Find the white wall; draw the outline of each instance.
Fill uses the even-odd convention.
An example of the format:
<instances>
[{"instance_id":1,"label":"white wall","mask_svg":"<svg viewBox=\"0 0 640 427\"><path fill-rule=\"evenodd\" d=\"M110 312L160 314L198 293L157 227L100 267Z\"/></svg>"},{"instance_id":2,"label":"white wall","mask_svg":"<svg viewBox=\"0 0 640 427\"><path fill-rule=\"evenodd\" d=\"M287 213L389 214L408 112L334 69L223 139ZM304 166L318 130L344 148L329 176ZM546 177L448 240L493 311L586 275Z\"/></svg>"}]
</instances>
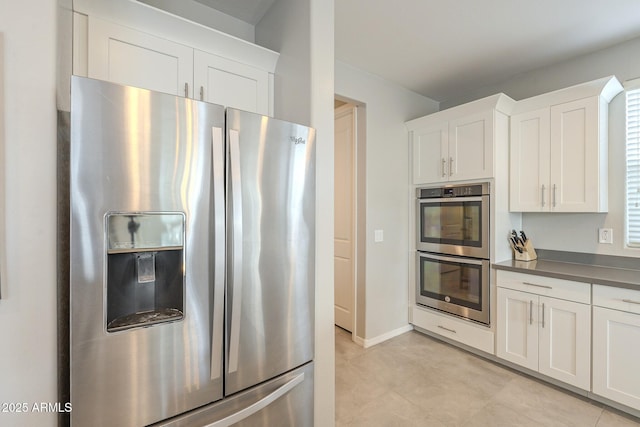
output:
<instances>
[{"instance_id":1,"label":"white wall","mask_svg":"<svg viewBox=\"0 0 640 427\"><path fill-rule=\"evenodd\" d=\"M256 26L256 43L280 53L274 77L275 85L274 93L275 117L281 119L309 125L311 116L311 71L310 30L310 0L303 1L287 0L277 0Z\"/></svg>"},{"instance_id":2,"label":"white wall","mask_svg":"<svg viewBox=\"0 0 640 427\"><path fill-rule=\"evenodd\" d=\"M365 340L370 341L408 325L408 223L408 136L405 121L438 111L438 103L373 75L337 61L335 67L335 94L367 105L366 106L366 309ZM374 243L374 230L383 230L384 242Z\"/></svg>"},{"instance_id":3,"label":"white wall","mask_svg":"<svg viewBox=\"0 0 640 427\"><path fill-rule=\"evenodd\" d=\"M0 167L5 175L6 228L2 230L11 246L7 249L7 282L2 284L2 299L0 305L0 402L24 402L30 405L41 402L56 402L56 209L56 105L55 100L56 78L56 0L33 0L26 2L0 1L0 32L4 33L4 62L4 108L0 109L4 116L5 132L1 140L5 145L5 164ZM57 426L57 413L8 414L0 412L0 426Z\"/></svg>"},{"instance_id":4,"label":"white wall","mask_svg":"<svg viewBox=\"0 0 640 427\"><path fill-rule=\"evenodd\" d=\"M523 227L536 247L555 250L635 257L640 257L640 250L624 248L625 182L625 106L624 94L619 94L609 105L609 210L607 214L523 214ZM521 99L614 74L621 82L640 77L640 37L591 54L582 56L554 65L519 75L501 84L485 88L472 95L479 97L502 91L515 99ZM597 231L599 227L613 228L613 245L599 244L597 240Z\"/></svg>"},{"instance_id":5,"label":"white wall","mask_svg":"<svg viewBox=\"0 0 640 427\"><path fill-rule=\"evenodd\" d=\"M275 117L310 125L316 129L316 273L314 412L315 425L319 427L333 426L335 422L335 365L333 304L334 298L333 279L333 97L334 77L333 72L334 50L333 36L334 0L278 0L256 27L256 41L262 45L279 52L280 56L275 74Z\"/></svg>"}]
</instances>

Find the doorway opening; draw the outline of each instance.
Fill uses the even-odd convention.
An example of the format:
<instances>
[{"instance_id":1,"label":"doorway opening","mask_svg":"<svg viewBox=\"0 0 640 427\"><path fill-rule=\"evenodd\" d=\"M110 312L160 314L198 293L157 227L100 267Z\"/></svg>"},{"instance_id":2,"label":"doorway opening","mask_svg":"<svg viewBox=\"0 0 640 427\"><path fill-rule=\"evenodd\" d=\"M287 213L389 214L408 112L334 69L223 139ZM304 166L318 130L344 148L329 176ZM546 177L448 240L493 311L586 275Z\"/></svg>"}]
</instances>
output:
<instances>
[{"instance_id":1,"label":"doorway opening","mask_svg":"<svg viewBox=\"0 0 640 427\"><path fill-rule=\"evenodd\" d=\"M334 104L335 121L334 126L334 216L335 220L334 231L334 312L336 326L349 331L354 342L364 345L365 329L366 292L365 285L365 264L366 186L365 117L366 107L363 103L336 96Z\"/></svg>"}]
</instances>

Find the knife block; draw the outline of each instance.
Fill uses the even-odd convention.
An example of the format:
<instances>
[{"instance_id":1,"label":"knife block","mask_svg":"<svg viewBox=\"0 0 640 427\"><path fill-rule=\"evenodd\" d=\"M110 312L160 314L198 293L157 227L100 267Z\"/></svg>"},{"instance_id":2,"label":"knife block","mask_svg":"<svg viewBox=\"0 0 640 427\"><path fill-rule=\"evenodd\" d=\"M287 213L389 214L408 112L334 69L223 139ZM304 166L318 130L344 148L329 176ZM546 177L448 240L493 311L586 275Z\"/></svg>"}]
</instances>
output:
<instances>
[{"instance_id":1,"label":"knife block","mask_svg":"<svg viewBox=\"0 0 640 427\"><path fill-rule=\"evenodd\" d=\"M520 261L532 261L537 259L537 255L533 246L531 243L531 240L527 240L523 249L523 253L519 253L514 247L513 250L515 260Z\"/></svg>"}]
</instances>

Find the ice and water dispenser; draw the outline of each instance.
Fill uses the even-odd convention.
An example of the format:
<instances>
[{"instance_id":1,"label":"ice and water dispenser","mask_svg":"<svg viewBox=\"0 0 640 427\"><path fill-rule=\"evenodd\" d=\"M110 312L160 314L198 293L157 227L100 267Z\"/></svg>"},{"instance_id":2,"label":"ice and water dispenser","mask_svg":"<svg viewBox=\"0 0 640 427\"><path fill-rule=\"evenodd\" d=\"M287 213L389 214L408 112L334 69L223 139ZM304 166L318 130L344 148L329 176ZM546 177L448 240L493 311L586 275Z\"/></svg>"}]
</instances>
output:
<instances>
[{"instance_id":1,"label":"ice and water dispenser","mask_svg":"<svg viewBox=\"0 0 640 427\"><path fill-rule=\"evenodd\" d=\"M174 321L183 318L184 308L184 266L185 218L184 213L109 213L106 217L107 259L107 316L106 323L107 331L112 332L137 327L147 326L161 322Z\"/></svg>"}]
</instances>

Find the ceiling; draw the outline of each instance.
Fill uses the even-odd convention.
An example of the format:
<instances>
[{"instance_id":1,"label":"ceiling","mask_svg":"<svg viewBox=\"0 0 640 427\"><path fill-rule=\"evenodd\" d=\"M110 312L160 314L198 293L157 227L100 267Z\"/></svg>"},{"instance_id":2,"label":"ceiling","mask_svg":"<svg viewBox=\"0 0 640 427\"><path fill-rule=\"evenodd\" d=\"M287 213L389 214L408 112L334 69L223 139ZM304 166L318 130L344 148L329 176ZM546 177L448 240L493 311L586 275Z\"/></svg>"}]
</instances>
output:
<instances>
[{"instance_id":1,"label":"ceiling","mask_svg":"<svg viewBox=\"0 0 640 427\"><path fill-rule=\"evenodd\" d=\"M250 24L256 25L276 0L194 0L197 2L203 4L226 14L232 16Z\"/></svg>"},{"instance_id":2,"label":"ceiling","mask_svg":"<svg viewBox=\"0 0 640 427\"><path fill-rule=\"evenodd\" d=\"M380 76L440 102L463 97L465 92L506 81L516 75L601 49L640 36L640 0L483 0L400 0L392 3L384 0L335 0L335 53L336 59Z\"/></svg>"},{"instance_id":3,"label":"ceiling","mask_svg":"<svg viewBox=\"0 0 640 427\"><path fill-rule=\"evenodd\" d=\"M440 102L464 97L465 93L501 83L517 75L611 46L640 36L640 0L449 0L400 0L393 2L382 0L335 0L335 53L336 59L377 75ZM254 25L258 23L276 0L193 0Z\"/></svg>"}]
</instances>

